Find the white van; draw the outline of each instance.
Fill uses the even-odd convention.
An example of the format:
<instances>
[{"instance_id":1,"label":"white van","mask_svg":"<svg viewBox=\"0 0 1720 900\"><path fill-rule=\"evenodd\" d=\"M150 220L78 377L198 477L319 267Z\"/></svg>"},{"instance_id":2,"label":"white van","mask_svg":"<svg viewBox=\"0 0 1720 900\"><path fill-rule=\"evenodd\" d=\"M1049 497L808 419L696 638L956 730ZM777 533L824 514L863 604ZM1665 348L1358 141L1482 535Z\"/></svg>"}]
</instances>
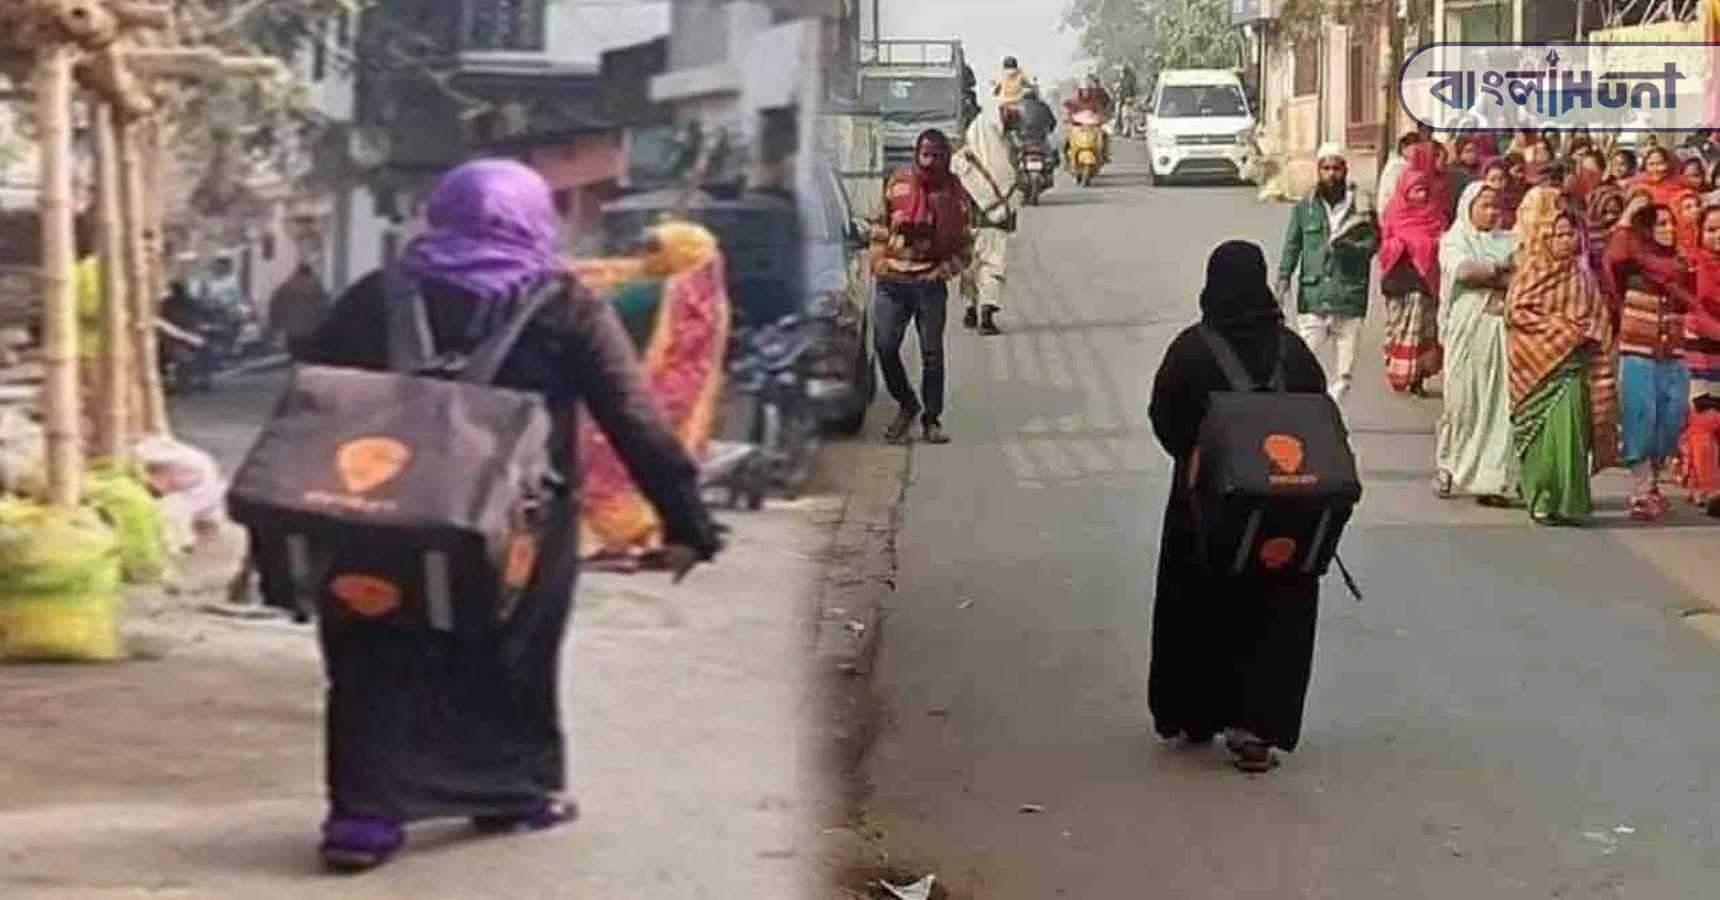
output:
<instances>
[{"instance_id":1,"label":"white van","mask_svg":"<svg viewBox=\"0 0 1720 900\"><path fill-rule=\"evenodd\" d=\"M1148 142L1151 158L1152 184L1159 185L1178 178L1207 178L1238 181L1258 169L1255 117L1250 109L1239 74L1233 70L1211 69L1166 70L1159 74L1148 119Z\"/></svg>"}]
</instances>

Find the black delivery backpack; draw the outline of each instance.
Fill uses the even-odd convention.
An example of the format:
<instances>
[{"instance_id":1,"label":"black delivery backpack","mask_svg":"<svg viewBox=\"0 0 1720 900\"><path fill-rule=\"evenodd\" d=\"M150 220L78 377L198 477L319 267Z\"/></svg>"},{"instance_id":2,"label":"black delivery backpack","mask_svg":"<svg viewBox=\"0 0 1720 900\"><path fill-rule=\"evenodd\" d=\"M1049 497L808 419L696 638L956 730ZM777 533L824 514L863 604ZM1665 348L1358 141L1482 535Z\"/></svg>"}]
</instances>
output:
<instances>
[{"instance_id":1,"label":"black delivery backpack","mask_svg":"<svg viewBox=\"0 0 1720 900\"><path fill-rule=\"evenodd\" d=\"M231 517L248 529L270 605L290 605L301 617L322 616L332 624L371 624L472 634L507 618L530 582L553 504L562 493L548 453L552 420L540 395L496 388L492 383L529 323L562 288L558 281L521 302L505 326L466 356L436 356L423 296L403 275L387 274L390 372L308 365L295 368L285 395L232 483L227 499Z\"/></svg>"},{"instance_id":2,"label":"black delivery backpack","mask_svg":"<svg viewBox=\"0 0 1720 900\"><path fill-rule=\"evenodd\" d=\"M1198 328L1233 390L1211 393L1209 408L1202 422L1187 473L1198 532L1198 563L1213 575L1268 577L1290 575L1325 575L1336 555L1339 541L1363 492L1357 466L1339 408L1327 394L1286 393L1283 389L1282 351L1269 382L1260 385L1251 378L1230 342L1216 330L1204 325Z\"/></svg>"}]
</instances>

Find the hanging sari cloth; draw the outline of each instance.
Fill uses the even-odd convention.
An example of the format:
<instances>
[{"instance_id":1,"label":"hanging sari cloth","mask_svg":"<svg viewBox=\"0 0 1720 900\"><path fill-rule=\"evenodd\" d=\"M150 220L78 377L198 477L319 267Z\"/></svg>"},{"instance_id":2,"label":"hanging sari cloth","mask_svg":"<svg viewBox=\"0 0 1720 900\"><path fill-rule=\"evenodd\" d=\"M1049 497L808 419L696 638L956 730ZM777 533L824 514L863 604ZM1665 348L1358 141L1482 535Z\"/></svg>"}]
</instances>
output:
<instances>
[{"instance_id":1,"label":"hanging sari cloth","mask_svg":"<svg viewBox=\"0 0 1720 900\"><path fill-rule=\"evenodd\" d=\"M661 281L655 310L623 308L624 320L648 317L649 325L640 360L661 414L693 458L702 460L716 426L724 382L730 315L723 258L712 233L692 223L670 223L653 229L653 247L642 261L603 261L575 264L584 282L614 302L649 301L653 292L639 282ZM609 439L591 421L583 421L577 438L584 479L584 514L581 521L581 552L583 556L628 559L661 547L662 528L649 502L644 498Z\"/></svg>"},{"instance_id":2,"label":"hanging sari cloth","mask_svg":"<svg viewBox=\"0 0 1720 900\"><path fill-rule=\"evenodd\" d=\"M1445 408L1438 425L1436 463L1440 472L1449 477L1453 493L1500 496L1509 493L1515 481L1502 293L1499 289L1463 285L1458 279L1458 268L1469 261L1506 265L1517 247L1516 235L1500 227L1484 232L1473 221L1473 208L1484 193L1495 190L1474 182L1459 201L1457 219L1441 243L1440 257L1442 275L1439 329L1446 353Z\"/></svg>"}]
</instances>

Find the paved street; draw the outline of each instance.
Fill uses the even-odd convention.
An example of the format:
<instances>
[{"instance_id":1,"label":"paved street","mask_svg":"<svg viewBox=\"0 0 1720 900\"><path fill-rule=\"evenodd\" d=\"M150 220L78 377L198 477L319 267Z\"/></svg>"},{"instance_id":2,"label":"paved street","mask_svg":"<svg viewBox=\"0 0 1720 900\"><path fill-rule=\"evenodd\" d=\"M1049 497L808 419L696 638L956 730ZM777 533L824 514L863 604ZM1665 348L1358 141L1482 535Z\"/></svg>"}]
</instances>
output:
<instances>
[{"instance_id":1,"label":"paved street","mask_svg":"<svg viewBox=\"0 0 1720 900\"><path fill-rule=\"evenodd\" d=\"M806 848L836 789L809 769L816 691L809 658L816 613L813 601L835 500L814 497L753 514L722 515L735 531L720 565L698 570L679 588L659 573L584 577L564 667L564 717L570 737L571 790L583 807L580 823L542 835L482 840L459 821L416 828L408 851L382 871L346 880L323 875L315 858L315 829L322 816L322 672L311 630L282 623L236 621L197 610L220 596L135 597L128 628L138 660L106 666L8 666L0 671L0 898L197 897L471 898L503 895L523 897L781 898L815 896L821 875ZM214 452L229 472L248 448L282 381L278 374L253 377L174 404L179 435ZM194 574L218 579L227 569L205 560Z\"/></svg>"},{"instance_id":2,"label":"paved street","mask_svg":"<svg viewBox=\"0 0 1720 900\"><path fill-rule=\"evenodd\" d=\"M885 721L870 760L869 816L894 860L936 873L958 898L1513 898L1710 897L1720 879L1720 649L1683 618L1720 584L1715 529L1686 511L1671 528L1641 529L1624 521L1621 482L1602 478L1603 525L1584 531L1534 529L1523 514L1434 499L1428 487L1437 401L1416 404L1387 396L1377 354L1369 348L1349 413L1369 491L1344 549L1368 596L1362 605L1328 581L1303 747L1273 776L1243 777L1215 749L1169 750L1156 744L1144 703L1151 588L1170 467L1145 422L1150 381L1169 338L1193 319L1206 254L1223 238L1259 239L1275 262L1288 206L1258 206L1245 188L1147 188L1143 169L1120 165L1088 191L1063 186L1026 217L1011 267L1005 337L952 333L952 447L915 447L900 539L899 589L885 623L876 683Z\"/></svg>"}]
</instances>

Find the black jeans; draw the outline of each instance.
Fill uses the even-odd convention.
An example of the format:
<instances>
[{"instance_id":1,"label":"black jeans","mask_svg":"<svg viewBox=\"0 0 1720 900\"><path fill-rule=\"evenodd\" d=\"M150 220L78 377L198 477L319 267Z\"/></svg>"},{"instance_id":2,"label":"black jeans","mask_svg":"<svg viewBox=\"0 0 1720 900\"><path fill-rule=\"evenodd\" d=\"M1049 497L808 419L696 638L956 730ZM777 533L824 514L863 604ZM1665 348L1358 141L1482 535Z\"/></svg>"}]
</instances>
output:
<instances>
[{"instance_id":1,"label":"black jeans","mask_svg":"<svg viewBox=\"0 0 1720 900\"><path fill-rule=\"evenodd\" d=\"M898 404L906 408L922 408L924 424L939 424L944 406L945 375L944 342L948 292L946 282L897 282L881 280L877 284L874 325L876 350L887 389ZM917 325L922 358L922 397L917 401L899 353L910 321Z\"/></svg>"}]
</instances>

